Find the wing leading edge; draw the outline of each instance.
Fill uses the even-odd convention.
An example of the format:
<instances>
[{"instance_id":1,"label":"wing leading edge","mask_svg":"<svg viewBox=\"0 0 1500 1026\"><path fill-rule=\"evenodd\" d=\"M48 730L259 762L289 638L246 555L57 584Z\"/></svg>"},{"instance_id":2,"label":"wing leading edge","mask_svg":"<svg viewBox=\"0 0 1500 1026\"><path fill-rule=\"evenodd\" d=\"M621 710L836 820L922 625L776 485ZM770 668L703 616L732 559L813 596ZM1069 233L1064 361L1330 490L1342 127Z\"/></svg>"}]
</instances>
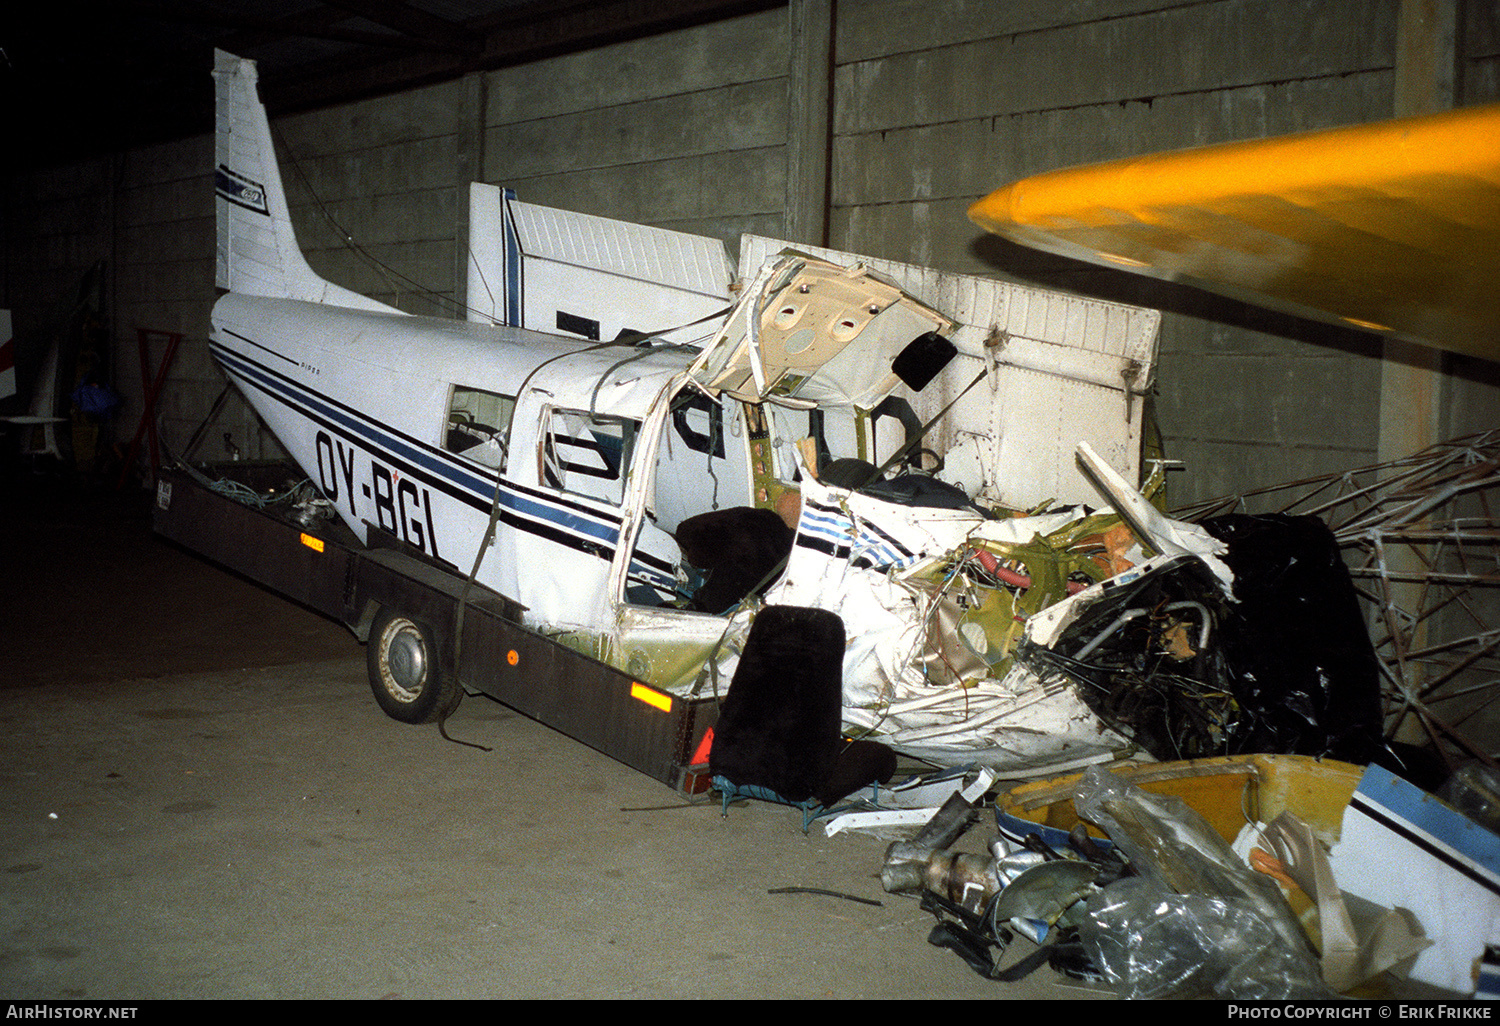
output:
<instances>
[{"instance_id":1,"label":"wing leading edge","mask_svg":"<svg viewBox=\"0 0 1500 1026\"><path fill-rule=\"evenodd\" d=\"M1286 312L1342 323L1457 352L1500 360L1500 103L1332 130L1168 152L1055 171L1012 182L974 204L968 214L979 226L1026 246L1197 286Z\"/></svg>"}]
</instances>

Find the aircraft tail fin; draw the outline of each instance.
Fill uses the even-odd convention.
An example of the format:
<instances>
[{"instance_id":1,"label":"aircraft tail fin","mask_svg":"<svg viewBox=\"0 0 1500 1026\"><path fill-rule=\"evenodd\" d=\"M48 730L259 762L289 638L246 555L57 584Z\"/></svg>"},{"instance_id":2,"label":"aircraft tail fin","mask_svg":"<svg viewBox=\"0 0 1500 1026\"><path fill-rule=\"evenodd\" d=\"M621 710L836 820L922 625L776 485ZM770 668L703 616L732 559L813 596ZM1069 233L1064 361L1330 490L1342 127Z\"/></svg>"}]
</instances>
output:
<instances>
[{"instance_id":1,"label":"aircraft tail fin","mask_svg":"<svg viewBox=\"0 0 1500 1026\"><path fill-rule=\"evenodd\" d=\"M216 105L215 196L217 227L217 286L237 293L303 300L356 308L396 312L392 308L322 279L311 269L301 251L294 233L265 110L257 93L256 63L218 50L215 54Z\"/></svg>"}]
</instances>

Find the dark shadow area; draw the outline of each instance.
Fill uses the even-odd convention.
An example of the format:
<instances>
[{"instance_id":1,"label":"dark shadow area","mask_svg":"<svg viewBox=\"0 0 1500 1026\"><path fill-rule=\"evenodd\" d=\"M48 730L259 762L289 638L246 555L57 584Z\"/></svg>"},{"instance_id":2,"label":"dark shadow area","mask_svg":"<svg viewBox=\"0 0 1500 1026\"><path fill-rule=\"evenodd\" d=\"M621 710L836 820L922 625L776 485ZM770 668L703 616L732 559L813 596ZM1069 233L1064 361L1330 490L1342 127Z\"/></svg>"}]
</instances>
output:
<instances>
[{"instance_id":1,"label":"dark shadow area","mask_svg":"<svg viewBox=\"0 0 1500 1026\"><path fill-rule=\"evenodd\" d=\"M362 648L346 628L157 538L151 530L151 493L136 487L116 490L112 482L35 466L8 456L0 470L0 517L5 587L0 592L0 635L6 639L6 658L0 670L0 688L152 678L174 673L272 666L306 661L360 657Z\"/></svg>"}]
</instances>

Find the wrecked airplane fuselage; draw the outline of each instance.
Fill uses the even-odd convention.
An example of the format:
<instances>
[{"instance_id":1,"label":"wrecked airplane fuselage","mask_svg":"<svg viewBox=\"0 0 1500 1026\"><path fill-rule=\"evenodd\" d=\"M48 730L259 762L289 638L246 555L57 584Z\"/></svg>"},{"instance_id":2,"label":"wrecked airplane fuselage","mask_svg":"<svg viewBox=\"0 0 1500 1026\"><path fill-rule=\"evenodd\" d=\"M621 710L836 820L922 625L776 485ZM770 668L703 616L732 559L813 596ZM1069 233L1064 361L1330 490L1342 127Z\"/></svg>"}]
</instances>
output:
<instances>
[{"instance_id":1,"label":"wrecked airplane fuselage","mask_svg":"<svg viewBox=\"0 0 1500 1026\"><path fill-rule=\"evenodd\" d=\"M717 241L519 203L496 188L472 187L471 294L493 304L464 322L407 316L317 279L296 249L250 64L220 55L220 284L230 290L214 309L213 354L358 537L381 531L522 605L526 624L673 694L702 694L725 685L759 603L814 606L845 620L844 728L938 763L982 762L1015 773L1095 762L1132 746L1080 693L1078 682L1026 654L1055 644L1070 617L1121 576L1157 573L1152 552L1212 559L1212 539L1199 552L1150 539L1162 526L1140 509L1095 513L1082 506L1099 495L1078 468L1074 449L1139 480L1143 392L1151 385L1159 317L1153 312L826 250L794 251L781 241L746 235L736 268ZM1145 506L1128 486L1110 497ZM1184 614L1187 635L1208 628Z\"/></svg>"},{"instance_id":2,"label":"wrecked airplane fuselage","mask_svg":"<svg viewBox=\"0 0 1500 1026\"><path fill-rule=\"evenodd\" d=\"M989 353L965 354L964 333L989 335L995 326L957 324L868 273L801 255L774 258L704 349L675 344L595 345L487 327L227 296L216 312L215 352L353 530L384 530L454 566L526 607L526 623L670 692L696 694L727 680L758 601L828 608L847 622L845 726L935 762L980 761L1012 770L1094 761L1129 747L1129 738L1105 726L1069 683L1042 679L1013 656L1030 618L1141 560L1139 548L1118 516L1077 508L1023 517L998 502L995 485L1011 476L996 465L990 403L1010 405L997 378L1008 371L1044 380L1046 370L999 364ZM915 342L944 360L918 391L890 369ZM316 378L316 389L270 373L255 356L270 349ZM1120 413L1131 399L1120 390L1109 399Z\"/></svg>"}]
</instances>

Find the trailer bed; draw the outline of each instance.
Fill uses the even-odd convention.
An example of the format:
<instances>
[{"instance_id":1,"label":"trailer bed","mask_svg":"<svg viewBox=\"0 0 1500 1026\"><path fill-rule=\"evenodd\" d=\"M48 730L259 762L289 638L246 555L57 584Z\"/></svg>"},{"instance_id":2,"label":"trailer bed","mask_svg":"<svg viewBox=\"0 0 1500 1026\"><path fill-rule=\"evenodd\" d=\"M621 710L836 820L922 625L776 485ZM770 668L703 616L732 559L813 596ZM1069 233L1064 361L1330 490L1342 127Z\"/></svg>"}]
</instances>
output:
<instances>
[{"instance_id":1,"label":"trailer bed","mask_svg":"<svg viewBox=\"0 0 1500 1026\"><path fill-rule=\"evenodd\" d=\"M632 768L687 794L708 789L707 768L688 764L718 712L713 698L685 699L660 690L522 625L517 603L476 583L466 590L464 575L402 546L400 541L371 529L372 545L364 545L336 518L307 523L274 508L255 508L183 472L163 470L158 477L153 529L159 535L346 625L365 642L377 609L388 607L431 626L442 673ZM253 490L278 476L300 476L291 466L235 465L234 475ZM456 635L461 600L464 604L461 646Z\"/></svg>"}]
</instances>

